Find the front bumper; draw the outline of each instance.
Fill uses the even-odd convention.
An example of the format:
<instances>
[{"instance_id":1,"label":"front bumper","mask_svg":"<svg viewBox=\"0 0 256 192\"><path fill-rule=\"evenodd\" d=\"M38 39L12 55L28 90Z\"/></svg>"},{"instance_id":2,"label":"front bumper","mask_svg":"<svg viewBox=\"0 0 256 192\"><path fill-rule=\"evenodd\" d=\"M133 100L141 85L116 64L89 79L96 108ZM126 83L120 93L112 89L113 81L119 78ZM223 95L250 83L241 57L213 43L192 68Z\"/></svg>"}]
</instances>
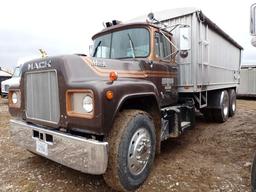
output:
<instances>
[{"instance_id":1,"label":"front bumper","mask_svg":"<svg viewBox=\"0 0 256 192\"><path fill-rule=\"evenodd\" d=\"M33 125L28 124L22 121L14 120L10 120L10 124L11 128L10 130L12 139L16 144L33 152L66 166L79 171L86 173L99 175L105 173L107 167L108 159L108 142L102 142L90 139L86 139L82 137L70 135L70 134L57 131L50 130ZM38 148L38 143L43 144L48 149L42 153Z\"/></svg>"}]
</instances>

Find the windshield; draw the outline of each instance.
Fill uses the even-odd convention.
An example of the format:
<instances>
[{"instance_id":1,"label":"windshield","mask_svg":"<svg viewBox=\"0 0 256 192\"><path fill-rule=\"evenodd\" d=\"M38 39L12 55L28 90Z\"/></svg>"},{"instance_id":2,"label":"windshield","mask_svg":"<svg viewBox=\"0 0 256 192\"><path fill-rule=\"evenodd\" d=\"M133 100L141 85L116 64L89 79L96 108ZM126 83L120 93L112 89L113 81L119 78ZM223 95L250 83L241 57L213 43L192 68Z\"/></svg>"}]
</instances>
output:
<instances>
[{"instance_id":1,"label":"windshield","mask_svg":"<svg viewBox=\"0 0 256 192\"><path fill-rule=\"evenodd\" d=\"M20 67L16 67L14 70L13 76L11 77L19 77L20 75Z\"/></svg>"},{"instance_id":2,"label":"windshield","mask_svg":"<svg viewBox=\"0 0 256 192\"><path fill-rule=\"evenodd\" d=\"M94 40L94 46L93 57L102 58L106 58L117 59L126 58L147 57L149 54L149 32L147 29L143 28L131 28L133 29L128 29L111 33L111 34L104 35L99 37Z\"/></svg>"}]
</instances>

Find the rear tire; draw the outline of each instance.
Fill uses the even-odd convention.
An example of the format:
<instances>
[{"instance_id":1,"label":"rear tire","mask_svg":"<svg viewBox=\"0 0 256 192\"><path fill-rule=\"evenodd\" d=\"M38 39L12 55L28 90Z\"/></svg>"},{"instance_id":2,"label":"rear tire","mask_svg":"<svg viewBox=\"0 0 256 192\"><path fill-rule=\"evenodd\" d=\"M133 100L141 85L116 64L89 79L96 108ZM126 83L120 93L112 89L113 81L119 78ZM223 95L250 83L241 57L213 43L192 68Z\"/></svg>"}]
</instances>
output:
<instances>
[{"instance_id":1,"label":"rear tire","mask_svg":"<svg viewBox=\"0 0 256 192\"><path fill-rule=\"evenodd\" d=\"M229 102L230 100L229 105L229 116L231 117L235 115L236 109L236 91L234 89L230 89L229 92Z\"/></svg>"},{"instance_id":2,"label":"rear tire","mask_svg":"<svg viewBox=\"0 0 256 192\"><path fill-rule=\"evenodd\" d=\"M214 121L213 110L209 108L204 108L202 111L203 114L205 119L206 119L206 121L210 122Z\"/></svg>"},{"instance_id":3,"label":"rear tire","mask_svg":"<svg viewBox=\"0 0 256 192\"><path fill-rule=\"evenodd\" d=\"M222 91L218 94L219 100L219 105L217 109L214 109L213 114L215 121L221 123L227 121L227 120L229 116L229 95L227 91L228 90L224 90Z\"/></svg>"},{"instance_id":4,"label":"rear tire","mask_svg":"<svg viewBox=\"0 0 256 192\"><path fill-rule=\"evenodd\" d=\"M154 160L155 154L155 148L156 142L155 129L154 124L148 113L138 110L126 110L118 114L115 121L114 125L109 136L107 140L109 144L109 155L108 166L105 174L103 175L106 183L114 189L120 191L132 191L136 189L145 181L149 174Z\"/></svg>"}]
</instances>

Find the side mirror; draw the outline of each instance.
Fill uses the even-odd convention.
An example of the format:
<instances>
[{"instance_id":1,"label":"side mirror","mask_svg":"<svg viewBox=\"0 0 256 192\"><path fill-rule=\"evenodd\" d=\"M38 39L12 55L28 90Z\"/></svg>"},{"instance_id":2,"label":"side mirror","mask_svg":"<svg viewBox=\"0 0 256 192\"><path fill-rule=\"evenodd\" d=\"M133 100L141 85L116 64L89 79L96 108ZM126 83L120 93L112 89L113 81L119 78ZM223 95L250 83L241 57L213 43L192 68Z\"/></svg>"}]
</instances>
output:
<instances>
[{"instance_id":1,"label":"side mirror","mask_svg":"<svg viewBox=\"0 0 256 192\"><path fill-rule=\"evenodd\" d=\"M255 36L256 34L256 3L251 6L250 17L250 32L252 36Z\"/></svg>"},{"instance_id":2,"label":"side mirror","mask_svg":"<svg viewBox=\"0 0 256 192\"><path fill-rule=\"evenodd\" d=\"M184 27L180 27L179 36L179 50L182 51L187 51L191 49L191 42L190 31L190 27L186 26Z\"/></svg>"}]
</instances>

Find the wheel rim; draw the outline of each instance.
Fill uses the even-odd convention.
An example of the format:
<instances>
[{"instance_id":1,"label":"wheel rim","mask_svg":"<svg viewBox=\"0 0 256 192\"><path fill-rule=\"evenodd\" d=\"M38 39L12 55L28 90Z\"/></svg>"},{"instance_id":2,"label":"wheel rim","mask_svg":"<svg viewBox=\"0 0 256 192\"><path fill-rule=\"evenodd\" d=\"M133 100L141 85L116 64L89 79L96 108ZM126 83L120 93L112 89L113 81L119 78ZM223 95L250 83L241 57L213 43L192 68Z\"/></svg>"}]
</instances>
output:
<instances>
[{"instance_id":1,"label":"wheel rim","mask_svg":"<svg viewBox=\"0 0 256 192\"><path fill-rule=\"evenodd\" d=\"M236 109L236 105L235 101L233 101L232 106L233 113Z\"/></svg>"},{"instance_id":2,"label":"wheel rim","mask_svg":"<svg viewBox=\"0 0 256 192\"><path fill-rule=\"evenodd\" d=\"M137 175L141 173L145 168L149 160L150 155L151 153L151 149L152 145L151 144L151 140L150 135L147 129L143 128L140 128L134 133L130 142L128 152L128 167L130 171L133 175Z\"/></svg>"},{"instance_id":3,"label":"wheel rim","mask_svg":"<svg viewBox=\"0 0 256 192\"><path fill-rule=\"evenodd\" d=\"M228 114L228 107L224 107L224 115L227 116Z\"/></svg>"},{"instance_id":4,"label":"wheel rim","mask_svg":"<svg viewBox=\"0 0 256 192\"><path fill-rule=\"evenodd\" d=\"M224 116L228 116L228 111L229 105L228 96L224 94L223 103L223 110Z\"/></svg>"}]
</instances>

